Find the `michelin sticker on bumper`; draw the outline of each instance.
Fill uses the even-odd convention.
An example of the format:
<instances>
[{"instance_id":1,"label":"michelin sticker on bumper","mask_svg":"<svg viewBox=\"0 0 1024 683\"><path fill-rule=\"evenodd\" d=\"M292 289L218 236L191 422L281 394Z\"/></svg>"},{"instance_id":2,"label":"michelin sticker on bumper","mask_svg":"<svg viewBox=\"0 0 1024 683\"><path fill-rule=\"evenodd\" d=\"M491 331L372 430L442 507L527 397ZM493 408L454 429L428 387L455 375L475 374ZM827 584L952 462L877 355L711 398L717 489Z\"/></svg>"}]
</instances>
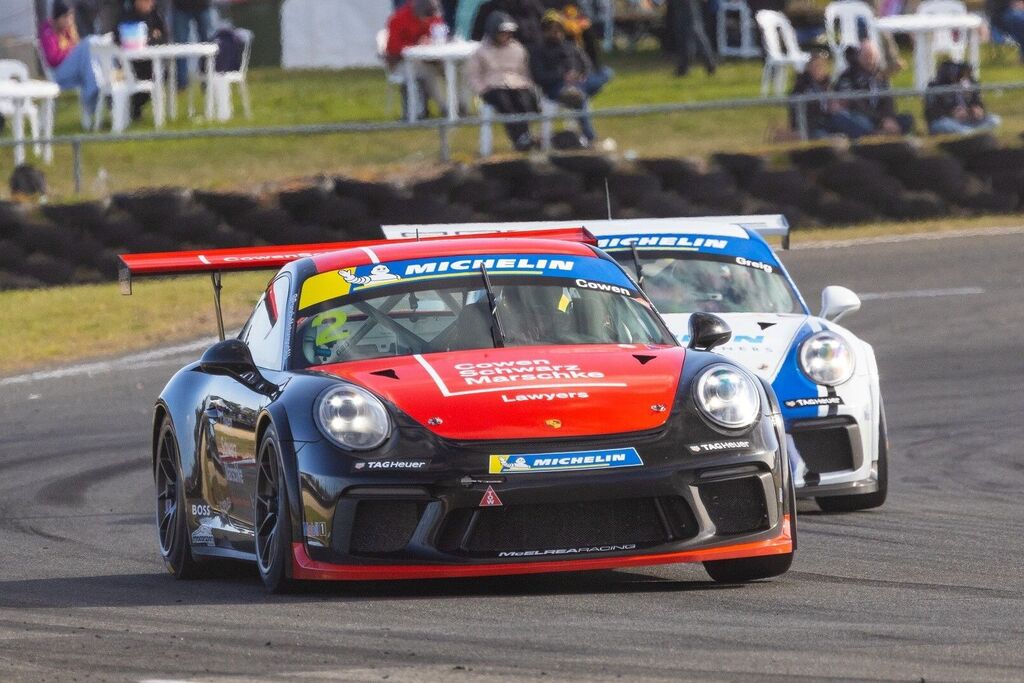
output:
<instances>
[{"instance_id":1,"label":"michelin sticker on bumper","mask_svg":"<svg viewBox=\"0 0 1024 683\"><path fill-rule=\"evenodd\" d=\"M631 448L554 453L499 455L491 455L489 461L489 474L504 474L571 471L618 468L642 466L643 462L635 448Z\"/></svg>"}]
</instances>

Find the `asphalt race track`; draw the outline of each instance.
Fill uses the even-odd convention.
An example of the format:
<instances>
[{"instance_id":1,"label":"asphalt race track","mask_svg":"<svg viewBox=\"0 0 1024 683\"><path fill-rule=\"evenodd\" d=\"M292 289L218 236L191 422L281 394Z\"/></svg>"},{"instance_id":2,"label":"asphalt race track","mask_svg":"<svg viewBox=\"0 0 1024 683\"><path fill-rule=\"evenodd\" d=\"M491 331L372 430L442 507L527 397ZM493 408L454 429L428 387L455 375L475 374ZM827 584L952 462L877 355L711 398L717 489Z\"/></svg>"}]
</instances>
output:
<instances>
[{"instance_id":1,"label":"asphalt race track","mask_svg":"<svg viewBox=\"0 0 1024 683\"><path fill-rule=\"evenodd\" d=\"M713 585L698 565L545 577L320 587L300 596L268 597L254 572L243 567L235 577L179 584L162 572L152 517L153 482L147 466L150 405L182 357L52 379L0 382L0 680L144 679L425 680L787 679L1024 680L1024 364L1020 341L1024 330L1024 230L1004 234L795 250L783 257L814 308L825 284L844 284L865 295L864 309L843 322L877 347L893 447L889 504L877 511L824 517L811 503L801 505L800 548L792 572L773 581L739 587Z\"/></svg>"}]
</instances>

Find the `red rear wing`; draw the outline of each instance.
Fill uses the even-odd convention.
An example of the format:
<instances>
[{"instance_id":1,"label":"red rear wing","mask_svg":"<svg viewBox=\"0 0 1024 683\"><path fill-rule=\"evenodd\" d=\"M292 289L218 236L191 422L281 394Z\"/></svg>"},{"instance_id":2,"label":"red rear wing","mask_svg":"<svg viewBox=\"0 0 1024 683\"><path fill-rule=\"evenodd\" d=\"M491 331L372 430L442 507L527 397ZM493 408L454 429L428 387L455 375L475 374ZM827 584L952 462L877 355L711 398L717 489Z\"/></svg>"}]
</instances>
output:
<instances>
[{"instance_id":1,"label":"red rear wing","mask_svg":"<svg viewBox=\"0 0 1024 683\"><path fill-rule=\"evenodd\" d=\"M422 241L415 238L400 240L378 240L220 249L214 250L170 252L119 255L119 280L122 294L131 295L133 278L148 276L189 274L268 269L278 269L291 262L301 258L354 248L390 245L399 242L411 242ZM597 245L597 239L585 228L560 228L531 231L524 237L557 239ZM455 236L425 236L422 240L443 241L455 239L494 238L496 233Z\"/></svg>"}]
</instances>

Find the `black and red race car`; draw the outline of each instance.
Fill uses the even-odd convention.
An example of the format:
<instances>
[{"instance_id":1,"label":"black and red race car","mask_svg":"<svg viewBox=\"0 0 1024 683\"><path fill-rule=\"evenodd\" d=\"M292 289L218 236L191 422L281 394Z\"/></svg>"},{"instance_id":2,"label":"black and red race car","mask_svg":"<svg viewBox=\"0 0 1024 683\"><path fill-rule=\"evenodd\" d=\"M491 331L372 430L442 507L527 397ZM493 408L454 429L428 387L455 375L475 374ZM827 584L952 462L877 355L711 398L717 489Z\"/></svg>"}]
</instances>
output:
<instances>
[{"instance_id":1,"label":"black and red race car","mask_svg":"<svg viewBox=\"0 0 1024 683\"><path fill-rule=\"evenodd\" d=\"M201 576L218 557L254 561L268 590L281 592L306 579L350 580L485 576L701 562L715 581L745 581L778 575L789 569L795 548L796 514L779 409L770 386L711 349L729 339L728 326L711 314L693 315L690 345L681 348L637 285L585 230L557 230L516 237L443 238L123 256L122 283L130 292L132 276L210 271L217 289L222 271L261 267L279 268L238 337L215 344L171 379L156 403L152 440L160 550L169 570L178 578Z\"/></svg>"}]
</instances>

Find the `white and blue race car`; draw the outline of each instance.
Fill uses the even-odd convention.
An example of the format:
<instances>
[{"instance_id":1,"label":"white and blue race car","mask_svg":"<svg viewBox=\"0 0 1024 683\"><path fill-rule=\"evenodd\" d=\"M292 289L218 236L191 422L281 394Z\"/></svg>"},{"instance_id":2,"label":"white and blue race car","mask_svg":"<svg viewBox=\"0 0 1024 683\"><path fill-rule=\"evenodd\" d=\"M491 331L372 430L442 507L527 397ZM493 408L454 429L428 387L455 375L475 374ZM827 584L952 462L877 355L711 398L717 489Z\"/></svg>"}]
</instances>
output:
<instances>
[{"instance_id":1,"label":"white and blue race car","mask_svg":"<svg viewBox=\"0 0 1024 683\"><path fill-rule=\"evenodd\" d=\"M732 216L728 217L586 221L584 226L598 237L600 246L631 272L677 336L685 343L691 313L708 311L723 318L732 329L732 340L715 349L770 381L782 408L797 496L814 499L827 512L868 509L883 505L887 491L887 435L874 348L836 322L861 307L859 298L851 290L833 285L823 289L821 313L813 316L789 274L762 235L779 235L788 246L788 225L783 216ZM561 223L507 223L489 224L385 227L388 238L414 233L422 235L525 230L568 226Z\"/></svg>"}]
</instances>

